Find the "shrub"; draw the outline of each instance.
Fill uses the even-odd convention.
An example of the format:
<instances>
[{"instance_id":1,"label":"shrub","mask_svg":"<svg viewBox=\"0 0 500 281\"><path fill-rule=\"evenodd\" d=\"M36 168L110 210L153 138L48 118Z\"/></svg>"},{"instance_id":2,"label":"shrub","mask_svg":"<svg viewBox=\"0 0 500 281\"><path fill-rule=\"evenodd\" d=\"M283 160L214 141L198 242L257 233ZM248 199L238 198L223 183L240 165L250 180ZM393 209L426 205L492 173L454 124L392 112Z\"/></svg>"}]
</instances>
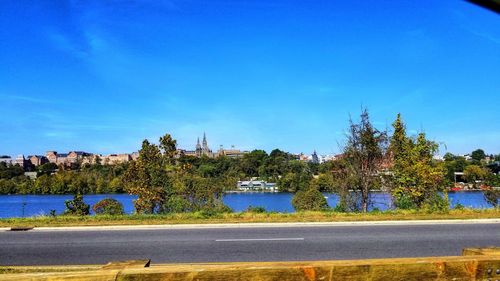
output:
<instances>
[{"instance_id":1,"label":"shrub","mask_svg":"<svg viewBox=\"0 0 500 281\"><path fill-rule=\"evenodd\" d=\"M424 202L423 207L426 211L431 213L436 212L443 212L445 213L449 211L450 206L448 198L447 193L444 193L444 196L439 195L441 194L435 193L429 199Z\"/></svg>"},{"instance_id":2,"label":"shrub","mask_svg":"<svg viewBox=\"0 0 500 281\"><path fill-rule=\"evenodd\" d=\"M455 210L464 210L465 208L464 204L463 206L459 201L454 207Z\"/></svg>"},{"instance_id":3,"label":"shrub","mask_svg":"<svg viewBox=\"0 0 500 281\"><path fill-rule=\"evenodd\" d=\"M254 207L250 205L246 210L246 212L257 213L265 213L266 211L265 207L259 206Z\"/></svg>"},{"instance_id":4,"label":"shrub","mask_svg":"<svg viewBox=\"0 0 500 281\"><path fill-rule=\"evenodd\" d=\"M230 207L222 203L216 203L214 207L210 208L212 210L218 213L232 213L233 211Z\"/></svg>"},{"instance_id":5,"label":"shrub","mask_svg":"<svg viewBox=\"0 0 500 281\"><path fill-rule=\"evenodd\" d=\"M75 194L73 200L66 200L65 203L66 207L65 214L72 215L81 215L79 216L89 215L89 212L90 206L83 201L83 196L80 194Z\"/></svg>"},{"instance_id":6,"label":"shrub","mask_svg":"<svg viewBox=\"0 0 500 281\"><path fill-rule=\"evenodd\" d=\"M408 195L404 193L400 193L393 197L393 201L396 208L405 210L416 209L416 206L411 197L411 196Z\"/></svg>"},{"instance_id":7,"label":"shrub","mask_svg":"<svg viewBox=\"0 0 500 281\"><path fill-rule=\"evenodd\" d=\"M188 212L191 210L190 207L190 202L181 196L175 195L171 195L164 204L163 207L163 211L167 213L179 213Z\"/></svg>"},{"instance_id":8,"label":"shrub","mask_svg":"<svg viewBox=\"0 0 500 281\"><path fill-rule=\"evenodd\" d=\"M93 205L92 209L96 215L123 215L124 211L123 206L118 200L110 198L106 198L102 200Z\"/></svg>"},{"instance_id":9,"label":"shrub","mask_svg":"<svg viewBox=\"0 0 500 281\"><path fill-rule=\"evenodd\" d=\"M204 218L217 218L222 217L221 214L226 213L231 213L232 209L224 204L222 203L218 203L213 206L209 207L208 206L203 208L195 213L195 217Z\"/></svg>"},{"instance_id":10,"label":"shrub","mask_svg":"<svg viewBox=\"0 0 500 281\"><path fill-rule=\"evenodd\" d=\"M485 200L495 208L498 206L498 202L500 197L500 189L490 188L485 190L484 189L483 193Z\"/></svg>"},{"instance_id":11,"label":"shrub","mask_svg":"<svg viewBox=\"0 0 500 281\"><path fill-rule=\"evenodd\" d=\"M294 196L292 200L292 205L296 211L305 211L310 210L315 211L324 210L328 209L328 204L325 198L321 192L314 188L309 189L304 191L298 191Z\"/></svg>"},{"instance_id":12,"label":"shrub","mask_svg":"<svg viewBox=\"0 0 500 281\"><path fill-rule=\"evenodd\" d=\"M340 212L342 213L347 212L347 208L346 208L345 204L344 204L340 202L333 208L334 213L335 212Z\"/></svg>"}]
</instances>

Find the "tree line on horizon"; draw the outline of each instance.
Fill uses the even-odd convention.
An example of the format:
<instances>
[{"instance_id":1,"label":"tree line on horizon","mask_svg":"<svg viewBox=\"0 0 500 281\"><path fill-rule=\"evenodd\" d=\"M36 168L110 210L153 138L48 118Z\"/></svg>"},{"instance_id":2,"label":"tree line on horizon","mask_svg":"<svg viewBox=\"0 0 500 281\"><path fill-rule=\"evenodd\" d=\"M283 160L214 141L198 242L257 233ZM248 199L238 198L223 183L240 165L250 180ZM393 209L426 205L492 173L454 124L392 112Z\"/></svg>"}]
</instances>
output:
<instances>
[{"instance_id":1,"label":"tree line on horizon","mask_svg":"<svg viewBox=\"0 0 500 281\"><path fill-rule=\"evenodd\" d=\"M484 184L498 186L500 179L486 167L484 150L477 150L472 153L472 162L447 153L443 161L437 161L432 157L438 152L438 144L426 138L423 131L416 136L408 136L402 118L398 115L392 125L392 135L386 130L379 130L372 125L368 112L365 108L357 121L350 120L341 156L337 160L317 163L299 161L292 154L276 149L268 153L263 150L255 150L239 158L220 157L216 158L183 156L176 157L177 143L169 134L163 135L157 145L144 139L137 160L117 165L86 164L76 169L61 169L53 174L53 164L45 164L38 167L40 176L34 181L24 177L21 167L0 165L0 194L56 194L127 193L136 195L138 199L134 202L137 213L189 212L202 210L229 211L222 201L222 192L235 189L238 180L256 177L276 183L280 190L296 193L291 203L298 210L320 210L329 208L321 192L333 192L339 194L340 203L334 208L339 211L368 211L371 204L371 192L384 189L391 193L395 207L403 209L448 209L447 198L440 195L452 184L454 172L463 170L465 178L475 184L480 181ZM492 191L492 199L499 195Z\"/></svg>"}]
</instances>

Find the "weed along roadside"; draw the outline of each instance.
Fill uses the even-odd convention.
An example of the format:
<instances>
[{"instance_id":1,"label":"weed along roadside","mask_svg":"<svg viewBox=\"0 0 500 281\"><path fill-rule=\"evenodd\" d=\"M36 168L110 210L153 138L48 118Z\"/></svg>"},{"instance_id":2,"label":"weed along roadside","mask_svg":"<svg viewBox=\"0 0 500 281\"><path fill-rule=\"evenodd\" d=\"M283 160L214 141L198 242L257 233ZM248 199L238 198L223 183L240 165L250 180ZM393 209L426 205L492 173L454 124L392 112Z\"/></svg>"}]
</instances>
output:
<instances>
[{"instance_id":1,"label":"weed along roadside","mask_svg":"<svg viewBox=\"0 0 500 281\"><path fill-rule=\"evenodd\" d=\"M342 213L330 211L308 211L292 213L245 212L235 213L202 213L204 212L147 215L114 215L80 216L36 217L28 218L16 218L0 219L0 227L5 228L47 227L70 226L142 225L187 224L209 224L232 223L274 223L313 222L345 222L368 221L431 220L484 219L500 219L500 209L462 209L460 210L451 210L447 212L429 212L409 210L397 210L382 212L354 213Z\"/></svg>"}]
</instances>

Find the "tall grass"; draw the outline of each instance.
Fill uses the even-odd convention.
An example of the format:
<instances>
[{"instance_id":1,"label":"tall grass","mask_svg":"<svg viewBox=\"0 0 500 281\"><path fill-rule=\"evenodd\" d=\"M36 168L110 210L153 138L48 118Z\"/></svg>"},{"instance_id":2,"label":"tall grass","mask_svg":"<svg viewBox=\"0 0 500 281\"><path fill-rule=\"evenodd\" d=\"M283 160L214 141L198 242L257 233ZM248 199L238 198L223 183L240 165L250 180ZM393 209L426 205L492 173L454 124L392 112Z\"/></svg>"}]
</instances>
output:
<instances>
[{"instance_id":1,"label":"tall grass","mask_svg":"<svg viewBox=\"0 0 500 281\"><path fill-rule=\"evenodd\" d=\"M55 226L92 226L115 225L143 225L166 224L198 224L229 223L254 223L277 222L339 222L362 221L408 220L460 219L500 218L500 209L455 209L444 212L436 212L409 210L376 211L367 213L345 213L330 211L312 211L291 213L253 212L225 213L211 213L202 212L147 215L123 215L111 216L107 215L91 216L41 216L26 218L12 218L0 219L0 227L23 227L28 226L32 227Z\"/></svg>"}]
</instances>

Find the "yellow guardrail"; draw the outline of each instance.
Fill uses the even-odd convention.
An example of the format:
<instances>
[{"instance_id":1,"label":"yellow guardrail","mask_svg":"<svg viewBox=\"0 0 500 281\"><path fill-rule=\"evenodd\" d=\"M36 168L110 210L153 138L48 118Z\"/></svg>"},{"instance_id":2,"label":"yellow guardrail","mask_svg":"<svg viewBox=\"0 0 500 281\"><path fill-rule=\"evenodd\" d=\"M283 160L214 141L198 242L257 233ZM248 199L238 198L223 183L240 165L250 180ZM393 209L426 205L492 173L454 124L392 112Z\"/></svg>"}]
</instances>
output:
<instances>
[{"instance_id":1,"label":"yellow guardrail","mask_svg":"<svg viewBox=\"0 0 500 281\"><path fill-rule=\"evenodd\" d=\"M500 248L469 248L463 250L463 256L412 258L321 261L297 262L262 262L187 264L166 264L150 265L149 260L113 262L103 266L69 266L47 267L0 267L0 280L90 280L94 281L109 280L274 280L340 280L344 281L355 280L414 280L418 281L431 280L500 280Z\"/></svg>"}]
</instances>

